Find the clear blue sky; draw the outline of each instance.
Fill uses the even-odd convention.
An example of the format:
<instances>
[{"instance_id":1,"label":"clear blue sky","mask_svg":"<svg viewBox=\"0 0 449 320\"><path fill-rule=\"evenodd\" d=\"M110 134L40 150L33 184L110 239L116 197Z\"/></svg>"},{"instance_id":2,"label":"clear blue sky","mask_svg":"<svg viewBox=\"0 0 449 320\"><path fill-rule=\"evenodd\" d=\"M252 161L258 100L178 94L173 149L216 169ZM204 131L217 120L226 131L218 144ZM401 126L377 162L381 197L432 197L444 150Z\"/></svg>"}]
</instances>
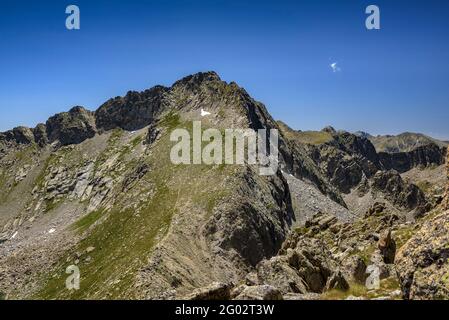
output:
<instances>
[{"instance_id":1,"label":"clear blue sky","mask_svg":"<svg viewBox=\"0 0 449 320\"><path fill-rule=\"evenodd\" d=\"M0 132L19 125L33 126L55 113L68 110L72 105L82 105L93 110L109 98L124 94L129 90L142 90L158 84L170 85L180 77L199 71L216 70L225 81L236 81L256 99L265 103L274 117L283 120L296 129L320 129L327 125L352 131L364 130L374 134L395 133L406 131L422 132L449 140L449 1L441 0L426 1L336 0L281 1L211 0L207 1L133 0L124 1L110 0L32 1L0 0ZM381 31L368 31L365 27L365 7L376 3L381 9ZM65 30L65 7L76 3L81 9L81 31ZM333 72L329 65L336 61L341 72Z\"/></svg>"}]
</instances>

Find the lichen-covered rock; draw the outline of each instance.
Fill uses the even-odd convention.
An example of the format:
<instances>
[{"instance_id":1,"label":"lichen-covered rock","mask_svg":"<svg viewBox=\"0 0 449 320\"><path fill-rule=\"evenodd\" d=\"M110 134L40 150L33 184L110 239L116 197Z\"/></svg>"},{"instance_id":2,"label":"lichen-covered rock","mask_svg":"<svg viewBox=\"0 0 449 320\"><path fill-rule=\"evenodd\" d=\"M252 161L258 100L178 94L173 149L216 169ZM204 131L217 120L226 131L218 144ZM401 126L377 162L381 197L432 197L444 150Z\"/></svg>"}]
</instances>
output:
<instances>
[{"instance_id":1,"label":"lichen-covered rock","mask_svg":"<svg viewBox=\"0 0 449 320\"><path fill-rule=\"evenodd\" d=\"M396 260L397 271L399 276L404 297L407 299L449 299L449 210L437 215L424 223L420 230L399 250Z\"/></svg>"}]
</instances>

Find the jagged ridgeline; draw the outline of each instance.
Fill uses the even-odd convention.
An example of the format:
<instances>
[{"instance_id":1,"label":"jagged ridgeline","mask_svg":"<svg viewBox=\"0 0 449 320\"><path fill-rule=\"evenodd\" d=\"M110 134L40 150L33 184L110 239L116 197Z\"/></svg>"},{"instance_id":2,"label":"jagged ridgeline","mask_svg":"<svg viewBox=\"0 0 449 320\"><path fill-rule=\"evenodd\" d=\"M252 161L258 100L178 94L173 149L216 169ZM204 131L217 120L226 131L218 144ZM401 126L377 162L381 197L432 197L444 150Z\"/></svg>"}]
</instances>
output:
<instances>
[{"instance_id":1,"label":"jagged ridgeline","mask_svg":"<svg viewBox=\"0 0 449 320\"><path fill-rule=\"evenodd\" d=\"M315 298L331 297L338 290L353 290L361 286L350 279L360 279L360 268L370 264L371 257L378 258L376 241L382 241L389 252L392 241L387 231L392 229L399 249L412 235L413 226L439 208L446 182L444 178L445 146L432 143L399 153L378 152L367 137L327 128L318 132L300 132L273 120L263 104L254 100L236 83L225 83L214 71L187 76L168 87L157 86L142 92L129 92L124 96L109 100L93 112L80 106L56 115L34 128L19 127L0 134L0 293L3 298L88 299L169 299L182 297L255 298L259 297L302 298L310 293ZM274 176L260 176L257 165L174 165L170 160L170 133L179 127L191 131L193 121L201 121L203 130L214 128L223 131L228 128L279 129L279 169ZM77 265L80 272L80 290L68 290L66 268ZM388 272L388 288L394 291L400 287L391 266L383 266ZM243 281L246 287L236 286Z\"/></svg>"}]
</instances>

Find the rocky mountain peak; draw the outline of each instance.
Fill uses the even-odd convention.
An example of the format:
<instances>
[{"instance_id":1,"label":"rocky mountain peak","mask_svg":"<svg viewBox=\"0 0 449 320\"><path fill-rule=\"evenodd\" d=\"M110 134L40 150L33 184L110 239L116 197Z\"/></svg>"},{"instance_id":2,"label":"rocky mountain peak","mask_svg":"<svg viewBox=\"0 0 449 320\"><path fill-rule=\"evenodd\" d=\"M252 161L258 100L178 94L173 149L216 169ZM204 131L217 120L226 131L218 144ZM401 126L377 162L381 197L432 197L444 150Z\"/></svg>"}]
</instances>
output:
<instances>
[{"instance_id":1,"label":"rocky mountain peak","mask_svg":"<svg viewBox=\"0 0 449 320\"><path fill-rule=\"evenodd\" d=\"M364 131L356 131L354 134L357 136L369 139L370 138L372 137L371 134L368 133Z\"/></svg>"},{"instance_id":2,"label":"rocky mountain peak","mask_svg":"<svg viewBox=\"0 0 449 320\"><path fill-rule=\"evenodd\" d=\"M221 79L218 74L214 71L208 71L206 72L201 72L187 76L177 81L173 84L174 87L178 86L187 85L198 85L204 82L208 82L221 81Z\"/></svg>"},{"instance_id":3,"label":"rocky mountain peak","mask_svg":"<svg viewBox=\"0 0 449 320\"><path fill-rule=\"evenodd\" d=\"M28 144L33 142L34 140L34 136L32 130L26 127L22 126L13 129L9 131L2 133L0 133L0 140L2 140L6 142L15 142L19 144Z\"/></svg>"},{"instance_id":4,"label":"rocky mountain peak","mask_svg":"<svg viewBox=\"0 0 449 320\"><path fill-rule=\"evenodd\" d=\"M334 127L330 126L327 126L320 131L325 132L326 132L330 134L336 134L337 132Z\"/></svg>"},{"instance_id":5,"label":"rocky mountain peak","mask_svg":"<svg viewBox=\"0 0 449 320\"><path fill-rule=\"evenodd\" d=\"M67 112L63 112L55 115L49 118L46 123L46 131L49 142L59 141L61 145L77 144L89 138L92 138L96 133L95 119L94 114L83 107L77 106L71 109Z\"/></svg>"}]
</instances>

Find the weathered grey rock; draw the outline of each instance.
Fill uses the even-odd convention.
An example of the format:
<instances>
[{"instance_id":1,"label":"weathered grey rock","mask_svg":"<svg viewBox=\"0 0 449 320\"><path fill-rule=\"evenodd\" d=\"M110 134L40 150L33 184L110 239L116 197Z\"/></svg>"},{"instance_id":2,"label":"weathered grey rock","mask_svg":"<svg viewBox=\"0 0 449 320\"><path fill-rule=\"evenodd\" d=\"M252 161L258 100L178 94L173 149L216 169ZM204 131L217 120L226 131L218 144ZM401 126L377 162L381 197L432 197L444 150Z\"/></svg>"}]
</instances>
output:
<instances>
[{"instance_id":1,"label":"weathered grey rock","mask_svg":"<svg viewBox=\"0 0 449 320\"><path fill-rule=\"evenodd\" d=\"M65 146L67 145L80 143L89 138L92 138L96 133L95 118L93 113L81 107L78 106L73 108L68 112L59 113L49 119L46 123L46 129L49 142L59 141L61 145Z\"/></svg>"},{"instance_id":2,"label":"weathered grey rock","mask_svg":"<svg viewBox=\"0 0 449 320\"><path fill-rule=\"evenodd\" d=\"M374 215L378 215L383 213L386 209L386 207L385 203L379 202L375 202L367 211L365 215L367 217Z\"/></svg>"},{"instance_id":3,"label":"weathered grey rock","mask_svg":"<svg viewBox=\"0 0 449 320\"><path fill-rule=\"evenodd\" d=\"M274 256L280 248L286 237L293 222L294 214L291 205L291 200L288 190L288 185L280 172L265 179L255 178L255 173L252 168L247 168L241 177L243 182L239 187L241 193L247 195L258 193L263 197L256 198L247 196L238 203L234 203L226 212L217 212L207 224L203 234L218 247L228 251L230 255L235 255L235 260L254 267L266 257ZM269 208L260 206L260 202L265 200L274 201L274 205ZM264 190L264 194L260 194L260 190Z\"/></svg>"},{"instance_id":4,"label":"weathered grey rock","mask_svg":"<svg viewBox=\"0 0 449 320\"><path fill-rule=\"evenodd\" d=\"M405 182L397 172L393 170L387 171L378 171L374 176L372 186L373 190L382 194L395 205L410 210L415 209L421 206L426 206L427 202L424 194L416 185Z\"/></svg>"},{"instance_id":5,"label":"weathered grey rock","mask_svg":"<svg viewBox=\"0 0 449 320\"><path fill-rule=\"evenodd\" d=\"M361 284L365 284L366 279L368 275L367 275L366 271L367 267L366 264L362 258L356 255L353 255L342 261L342 266L345 273L348 278L349 279L357 283Z\"/></svg>"},{"instance_id":6,"label":"weathered grey rock","mask_svg":"<svg viewBox=\"0 0 449 320\"><path fill-rule=\"evenodd\" d=\"M85 193L86 190L90 182L90 178L92 174L92 172L94 168L94 163L90 163L79 172L78 175L75 187L74 188L73 193L75 197L81 199Z\"/></svg>"},{"instance_id":7,"label":"weathered grey rock","mask_svg":"<svg viewBox=\"0 0 449 320\"><path fill-rule=\"evenodd\" d=\"M17 127L11 130L1 133L0 134L0 147L3 143L4 146L27 145L32 143L35 142L33 131L29 128L21 126L22 127Z\"/></svg>"},{"instance_id":8,"label":"weathered grey rock","mask_svg":"<svg viewBox=\"0 0 449 320\"><path fill-rule=\"evenodd\" d=\"M283 300L282 294L279 290L272 286L266 285L261 285L259 286L255 286L247 287L234 299L237 300L272 300L270 301L277 300Z\"/></svg>"},{"instance_id":9,"label":"weathered grey rock","mask_svg":"<svg viewBox=\"0 0 449 320\"><path fill-rule=\"evenodd\" d=\"M116 128L120 128L131 131L140 129L152 123L158 113L162 108L164 96L169 89L161 86L157 86L140 93L133 91L128 92L125 97L117 97L106 102L95 112L96 124L99 130L110 130Z\"/></svg>"},{"instance_id":10,"label":"weathered grey rock","mask_svg":"<svg viewBox=\"0 0 449 320\"><path fill-rule=\"evenodd\" d=\"M387 264L393 264L395 259L396 249L396 243L391 234L391 230L387 229L382 233L378 242L378 248L383 258L383 261Z\"/></svg>"},{"instance_id":11,"label":"weathered grey rock","mask_svg":"<svg viewBox=\"0 0 449 320\"><path fill-rule=\"evenodd\" d=\"M324 291L328 291L334 289L338 290L345 291L349 289L349 285L345 278L341 272L342 271L335 271L327 280L326 285Z\"/></svg>"},{"instance_id":12,"label":"weathered grey rock","mask_svg":"<svg viewBox=\"0 0 449 320\"><path fill-rule=\"evenodd\" d=\"M326 230L330 227L334 225L338 222L338 219L333 215L327 214L321 213L323 212L318 212L318 213L314 215L312 219L308 220L304 223L306 228L317 227L322 231Z\"/></svg>"},{"instance_id":13,"label":"weathered grey rock","mask_svg":"<svg viewBox=\"0 0 449 320\"><path fill-rule=\"evenodd\" d=\"M314 300L320 300L320 294L314 293L307 293L303 294L293 293L288 293L283 296L283 300L297 301Z\"/></svg>"},{"instance_id":14,"label":"weathered grey rock","mask_svg":"<svg viewBox=\"0 0 449 320\"><path fill-rule=\"evenodd\" d=\"M378 270L375 272L377 272L379 276L379 280L382 280L387 278L391 276L389 265L384 262L384 258L381 253L379 249L376 249L373 253L370 258L371 264L367 266L367 271L373 272L373 270Z\"/></svg>"},{"instance_id":15,"label":"weathered grey rock","mask_svg":"<svg viewBox=\"0 0 449 320\"><path fill-rule=\"evenodd\" d=\"M289 292L296 293L308 293L308 285L299 272L296 267L297 265L297 261L293 261L299 259L295 251L291 250L288 255L280 256L276 256L268 260L262 261L257 267L257 272L259 283L268 284L277 288L284 294ZM313 284L318 287L321 283L317 285Z\"/></svg>"},{"instance_id":16,"label":"weathered grey rock","mask_svg":"<svg viewBox=\"0 0 449 320\"><path fill-rule=\"evenodd\" d=\"M419 166L423 167L427 167L433 165L440 165L444 163L446 153L446 149L440 147L433 143L427 145L419 147L409 152L388 153L384 152L379 152L380 161L383 167L387 170L395 170L401 173L408 171L413 168Z\"/></svg>"},{"instance_id":17,"label":"weathered grey rock","mask_svg":"<svg viewBox=\"0 0 449 320\"><path fill-rule=\"evenodd\" d=\"M33 129L33 133L35 138L36 143L41 147L43 147L48 144L47 129L45 125L46 124L39 124Z\"/></svg>"},{"instance_id":18,"label":"weathered grey rock","mask_svg":"<svg viewBox=\"0 0 449 320\"><path fill-rule=\"evenodd\" d=\"M321 293L327 289L337 288L343 290L347 289L347 282L343 275L338 271L337 262L333 260L332 256L324 243L317 239L302 236L292 233L284 244L278 255L268 260L262 261L257 267L257 272L259 283L267 284L278 288L283 294L292 293L299 293L303 294L311 292L316 293Z\"/></svg>"},{"instance_id":19,"label":"weathered grey rock","mask_svg":"<svg viewBox=\"0 0 449 320\"><path fill-rule=\"evenodd\" d=\"M156 140L158 140L161 135L161 128L160 130L157 126L151 125L150 125L148 129L147 138L146 136L145 143L149 145L153 144Z\"/></svg>"},{"instance_id":20,"label":"weathered grey rock","mask_svg":"<svg viewBox=\"0 0 449 320\"><path fill-rule=\"evenodd\" d=\"M193 292L184 299L188 300L229 300L231 297L231 289L232 285L224 283L215 282L207 287L198 289Z\"/></svg>"},{"instance_id":21,"label":"weathered grey rock","mask_svg":"<svg viewBox=\"0 0 449 320\"><path fill-rule=\"evenodd\" d=\"M310 156L326 175L330 182L342 193L350 193L351 189L357 186L366 178L370 178L381 168L378 156L374 147L369 140L346 132L339 132L331 137L334 138L329 142L315 146L313 145L307 146L306 151Z\"/></svg>"},{"instance_id":22,"label":"weathered grey rock","mask_svg":"<svg viewBox=\"0 0 449 320\"><path fill-rule=\"evenodd\" d=\"M449 242L449 211L445 211L425 222L420 229L399 251L396 260L397 271L401 284L403 294L405 299L449 299L449 250L448 246Z\"/></svg>"}]
</instances>

